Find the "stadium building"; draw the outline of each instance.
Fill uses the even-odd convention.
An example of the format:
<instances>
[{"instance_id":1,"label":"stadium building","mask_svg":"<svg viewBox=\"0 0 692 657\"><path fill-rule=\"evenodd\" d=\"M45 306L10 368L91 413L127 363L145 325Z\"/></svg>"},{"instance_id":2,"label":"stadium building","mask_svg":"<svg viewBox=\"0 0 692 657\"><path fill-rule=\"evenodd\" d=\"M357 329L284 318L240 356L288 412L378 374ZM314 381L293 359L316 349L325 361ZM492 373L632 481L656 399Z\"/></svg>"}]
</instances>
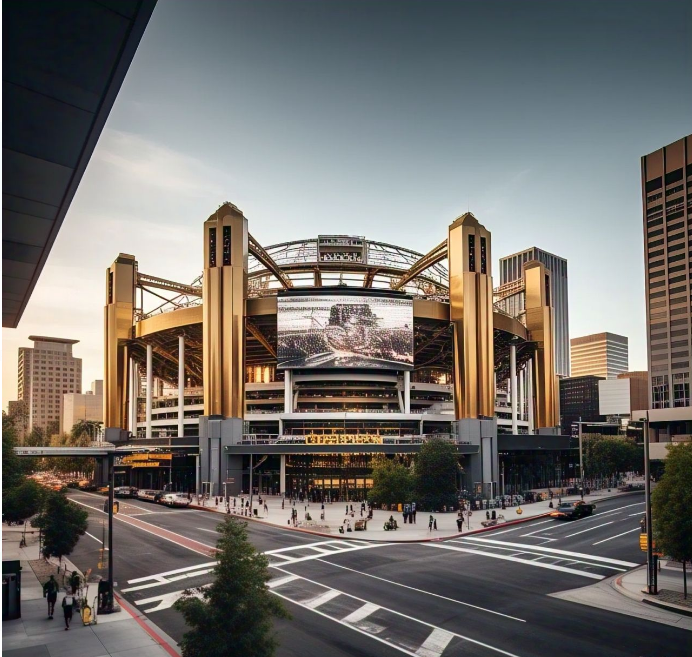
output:
<instances>
[{"instance_id":1,"label":"stadium building","mask_svg":"<svg viewBox=\"0 0 692 657\"><path fill-rule=\"evenodd\" d=\"M177 489L233 495L253 488L270 493L303 493L332 499L362 497L371 485L372 461L393 454L406 461L433 435L455 444L460 458L460 488L495 495L501 475L498 454L512 450L512 437L523 435L511 462L530 457L531 448L564 449L568 446L558 438L559 412L554 360L550 272L538 260L524 263L522 280L493 290L491 271L491 235L470 212L453 221L444 240L427 254L357 236L331 235L262 247L248 231L248 221L239 209L226 202L204 224L204 273L189 286L142 273L134 256L121 253L106 272L104 415L107 439L117 444L128 442L159 450L122 459L115 470L119 483L159 488L168 483ZM501 302L520 292L526 299L521 316L515 318L500 309Z\"/></svg>"}]
</instances>

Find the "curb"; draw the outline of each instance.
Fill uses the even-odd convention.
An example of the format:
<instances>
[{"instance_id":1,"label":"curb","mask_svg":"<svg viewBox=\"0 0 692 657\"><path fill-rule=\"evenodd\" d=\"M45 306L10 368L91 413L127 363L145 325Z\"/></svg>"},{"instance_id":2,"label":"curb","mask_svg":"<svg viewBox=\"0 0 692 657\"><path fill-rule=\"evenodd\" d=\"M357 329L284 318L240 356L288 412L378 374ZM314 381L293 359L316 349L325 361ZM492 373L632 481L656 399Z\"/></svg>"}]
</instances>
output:
<instances>
[{"instance_id":1,"label":"curb","mask_svg":"<svg viewBox=\"0 0 692 657\"><path fill-rule=\"evenodd\" d=\"M648 598L645 598L640 601L645 604L659 608L681 615L685 616L692 617L692 610L685 609L673 604L668 604L663 602L657 601L652 600Z\"/></svg>"},{"instance_id":2,"label":"curb","mask_svg":"<svg viewBox=\"0 0 692 657\"><path fill-rule=\"evenodd\" d=\"M433 542L458 538L469 535L491 531L507 526L524 523L549 516L551 511L529 517L508 521L504 523L490 527L485 527L441 537L436 537L417 539L410 539L391 541L384 539L373 539L362 537L349 537L294 527L288 525L284 526L257 518L235 514L227 514L208 507L190 504L187 508L218 514L223 517L230 515L237 518L261 523L266 526L339 540L355 540L376 543L411 544ZM601 501L605 501L629 495L642 494L642 491L631 491L590 500L594 505Z\"/></svg>"},{"instance_id":3,"label":"curb","mask_svg":"<svg viewBox=\"0 0 692 657\"><path fill-rule=\"evenodd\" d=\"M626 576L637 571L645 569L647 565L643 565L629 571L629 572L619 576L611 582L611 587L620 594L637 602L658 608L680 615L692 617L692 610L681 607L672 603L667 603L647 597L649 594L642 593L638 594L628 590L622 584L622 579Z\"/></svg>"},{"instance_id":4,"label":"curb","mask_svg":"<svg viewBox=\"0 0 692 657\"><path fill-rule=\"evenodd\" d=\"M158 633L164 634L157 626L157 632L150 626L154 624L147 617L140 614L120 595L114 591L114 596L123 610L125 610L151 638L167 652L172 657L180 657L181 652ZM173 639L164 635L172 642Z\"/></svg>"}]
</instances>

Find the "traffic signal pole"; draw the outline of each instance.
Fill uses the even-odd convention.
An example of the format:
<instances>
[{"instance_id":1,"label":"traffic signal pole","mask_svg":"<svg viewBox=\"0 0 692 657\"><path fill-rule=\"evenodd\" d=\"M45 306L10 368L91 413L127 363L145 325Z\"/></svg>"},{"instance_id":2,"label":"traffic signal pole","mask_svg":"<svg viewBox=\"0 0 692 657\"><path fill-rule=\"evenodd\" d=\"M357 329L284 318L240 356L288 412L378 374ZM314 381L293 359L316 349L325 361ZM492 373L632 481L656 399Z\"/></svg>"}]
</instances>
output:
<instances>
[{"instance_id":1,"label":"traffic signal pole","mask_svg":"<svg viewBox=\"0 0 692 657\"><path fill-rule=\"evenodd\" d=\"M650 465L649 442L649 413L647 411L644 423L644 446L645 468L645 503L647 546L647 593L653 595L657 595L657 576L656 563L653 552L652 512L651 505L651 488Z\"/></svg>"},{"instance_id":2,"label":"traffic signal pole","mask_svg":"<svg viewBox=\"0 0 692 657\"><path fill-rule=\"evenodd\" d=\"M109 487L108 498L109 502L108 523L108 548L109 552L108 559L108 578L110 586L110 608L113 609L114 594L113 593L114 584L113 563L114 554L113 551L113 519L114 497L114 458L113 454L108 454L108 473Z\"/></svg>"}]
</instances>

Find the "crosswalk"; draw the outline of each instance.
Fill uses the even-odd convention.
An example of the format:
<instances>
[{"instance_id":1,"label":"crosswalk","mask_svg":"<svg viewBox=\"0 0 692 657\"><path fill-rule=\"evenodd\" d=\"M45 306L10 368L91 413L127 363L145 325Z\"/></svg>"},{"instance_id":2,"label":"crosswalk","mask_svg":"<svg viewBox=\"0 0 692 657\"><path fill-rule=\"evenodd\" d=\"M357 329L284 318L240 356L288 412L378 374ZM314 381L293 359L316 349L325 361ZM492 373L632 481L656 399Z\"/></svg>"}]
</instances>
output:
<instances>
[{"instance_id":1,"label":"crosswalk","mask_svg":"<svg viewBox=\"0 0 692 657\"><path fill-rule=\"evenodd\" d=\"M428 543L428 547L484 556L489 558L503 560L567 573L591 579L600 580L619 572L624 572L640 564L636 563L543 546L472 536L442 542Z\"/></svg>"}]
</instances>

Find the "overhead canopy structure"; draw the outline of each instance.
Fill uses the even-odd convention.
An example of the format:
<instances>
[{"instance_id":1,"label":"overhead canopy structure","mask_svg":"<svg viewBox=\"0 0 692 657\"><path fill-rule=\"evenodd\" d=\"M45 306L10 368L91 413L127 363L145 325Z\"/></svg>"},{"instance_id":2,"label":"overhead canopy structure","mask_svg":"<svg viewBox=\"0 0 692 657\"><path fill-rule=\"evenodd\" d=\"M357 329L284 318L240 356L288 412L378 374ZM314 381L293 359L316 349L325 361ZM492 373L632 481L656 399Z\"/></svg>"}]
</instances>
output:
<instances>
[{"instance_id":1,"label":"overhead canopy structure","mask_svg":"<svg viewBox=\"0 0 692 657\"><path fill-rule=\"evenodd\" d=\"M16 328L39 277L156 4L156 0L24 0L3 4L3 288L2 296L3 327Z\"/></svg>"}]
</instances>

